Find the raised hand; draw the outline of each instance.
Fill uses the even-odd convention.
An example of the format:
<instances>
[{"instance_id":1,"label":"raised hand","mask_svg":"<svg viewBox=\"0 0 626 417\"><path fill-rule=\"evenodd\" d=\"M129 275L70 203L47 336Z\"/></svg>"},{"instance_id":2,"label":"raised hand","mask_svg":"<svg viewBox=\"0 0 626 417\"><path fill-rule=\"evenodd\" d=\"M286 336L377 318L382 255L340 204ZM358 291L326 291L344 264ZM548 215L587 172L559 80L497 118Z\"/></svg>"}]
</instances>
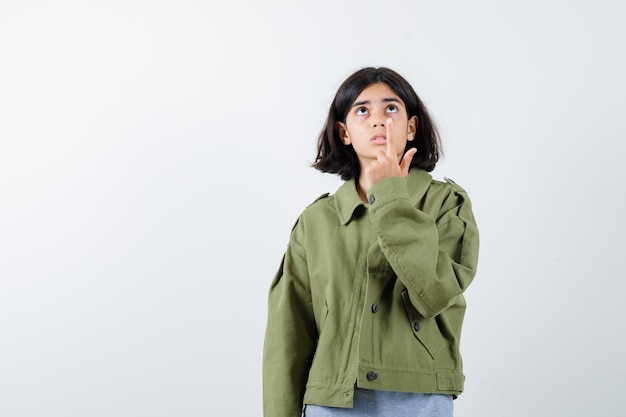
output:
<instances>
[{"instance_id":1,"label":"raised hand","mask_svg":"<svg viewBox=\"0 0 626 417\"><path fill-rule=\"evenodd\" d=\"M363 167L364 171L363 176L364 182L363 186L365 193L376 183L386 178L396 176L407 177L411 161L417 149L413 148L409 149L400 159L400 155L396 153L395 145L395 141L392 136L393 126L393 120L387 117L386 124L386 145L385 150L380 149L377 153L377 159L373 161L367 166Z\"/></svg>"}]
</instances>

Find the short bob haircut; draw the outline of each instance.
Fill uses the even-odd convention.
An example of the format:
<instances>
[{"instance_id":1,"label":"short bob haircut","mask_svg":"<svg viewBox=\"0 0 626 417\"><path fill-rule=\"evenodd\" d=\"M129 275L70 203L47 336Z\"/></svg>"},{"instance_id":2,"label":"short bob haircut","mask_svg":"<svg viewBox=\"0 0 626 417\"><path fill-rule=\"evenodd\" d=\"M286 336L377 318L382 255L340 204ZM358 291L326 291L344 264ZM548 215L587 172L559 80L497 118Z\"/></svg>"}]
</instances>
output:
<instances>
[{"instance_id":1,"label":"short bob haircut","mask_svg":"<svg viewBox=\"0 0 626 417\"><path fill-rule=\"evenodd\" d=\"M373 84L380 83L387 84L402 100L407 110L408 119L417 115L418 124L415 136L413 141L408 141L405 150L415 147L417 151L412 160L410 166L421 168L429 172L433 170L441 154L441 145L438 131L426 108L409 83L401 76L393 70L383 67L367 67L359 70L347 78L339 88L331 104L326 121L317 143L317 155L313 167L323 172L339 174L343 181L359 177L360 171L359 161L352 145L345 145L341 140L337 126L337 122L345 123L348 112L356 99L364 89Z\"/></svg>"}]
</instances>

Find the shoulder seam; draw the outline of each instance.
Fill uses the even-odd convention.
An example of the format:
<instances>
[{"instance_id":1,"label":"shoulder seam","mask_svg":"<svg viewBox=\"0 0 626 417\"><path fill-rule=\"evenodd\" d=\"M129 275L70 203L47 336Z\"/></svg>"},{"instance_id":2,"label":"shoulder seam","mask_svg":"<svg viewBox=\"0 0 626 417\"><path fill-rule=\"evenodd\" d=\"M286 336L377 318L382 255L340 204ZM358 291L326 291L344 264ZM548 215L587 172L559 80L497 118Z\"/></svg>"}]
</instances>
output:
<instances>
[{"instance_id":1,"label":"shoulder seam","mask_svg":"<svg viewBox=\"0 0 626 417\"><path fill-rule=\"evenodd\" d=\"M457 193L462 192L462 193L466 193L466 190L454 181L451 179L447 177L444 177L445 180L447 184L449 184L453 190Z\"/></svg>"},{"instance_id":2,"label":"shoulder seam","mask_svg":"<svg viewBox=\"0 0 626 417\"><path fill-rule=\"evenodd\" d=\"M323 199L328 197L331 194L329 193L328 192L323 194L318 197L311 203L308 205L311 205Z\"/></svg>"}]
</instances>

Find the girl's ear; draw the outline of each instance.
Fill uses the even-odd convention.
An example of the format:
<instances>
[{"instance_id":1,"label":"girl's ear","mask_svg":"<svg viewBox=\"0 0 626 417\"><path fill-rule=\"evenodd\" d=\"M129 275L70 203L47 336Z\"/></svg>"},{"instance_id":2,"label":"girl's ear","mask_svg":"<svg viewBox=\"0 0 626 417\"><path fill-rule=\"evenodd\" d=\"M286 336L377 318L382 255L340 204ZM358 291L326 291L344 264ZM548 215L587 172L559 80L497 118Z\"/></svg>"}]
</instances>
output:
<instances>
[{"instance_id":1,"label":"girl's ear","mask_svg":"<svg viewBox=\"0 0 626 417\"><path fill-rule=\"evenodd\" d=\"M335 126L339 134L339 136L341 140L344 145L350 145L351 143L347 129L345 124L341 122L337 122L336 121Z\"/></svg>"},{"instance_id":2,"label":"girl's ear","mask_svg":"<svg viewBox=\"0 0 626 417\"><path fill-rule=\"evenodd\" d=\"M408 141L412 141L414 139L419 121L417 117L418 116L413 116L409 119L408 123L407 134L407 139Z\"/></svg>"}]
</instances>

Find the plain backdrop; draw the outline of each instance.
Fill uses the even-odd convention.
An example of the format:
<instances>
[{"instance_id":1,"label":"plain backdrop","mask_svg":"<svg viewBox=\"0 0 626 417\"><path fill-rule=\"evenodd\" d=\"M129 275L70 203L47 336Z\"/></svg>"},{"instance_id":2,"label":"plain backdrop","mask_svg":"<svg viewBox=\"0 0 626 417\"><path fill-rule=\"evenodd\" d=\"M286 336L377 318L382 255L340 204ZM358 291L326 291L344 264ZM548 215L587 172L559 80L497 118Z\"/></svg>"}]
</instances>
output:
<instances>
[{"instance_id":1,"label":"plain backdrop","mask_svg":"<svg viewBox=\"0 0 626 417\"><path fill-rule=\"evenodd\" d=\"M345 77L363 66L389 66L406 77L430 109L442 132L445 156L434 172L435 178L450 177L469 191L482 235L479 273L467 293L468 307L462 343L467 391L454 402L457 417L511 416L626 416L622 397L626 382L624 293L626 89L626 3L620 0L442 1L319 0L314 2L237 0L224 2L184 0L31 1L5 0L0 3L0 417L262 416L261 355L265 327L267 291L299 212L320 194L337 190L339 178L312 170L316 141L332 97Z\"/></svg>"}]
</instances>

